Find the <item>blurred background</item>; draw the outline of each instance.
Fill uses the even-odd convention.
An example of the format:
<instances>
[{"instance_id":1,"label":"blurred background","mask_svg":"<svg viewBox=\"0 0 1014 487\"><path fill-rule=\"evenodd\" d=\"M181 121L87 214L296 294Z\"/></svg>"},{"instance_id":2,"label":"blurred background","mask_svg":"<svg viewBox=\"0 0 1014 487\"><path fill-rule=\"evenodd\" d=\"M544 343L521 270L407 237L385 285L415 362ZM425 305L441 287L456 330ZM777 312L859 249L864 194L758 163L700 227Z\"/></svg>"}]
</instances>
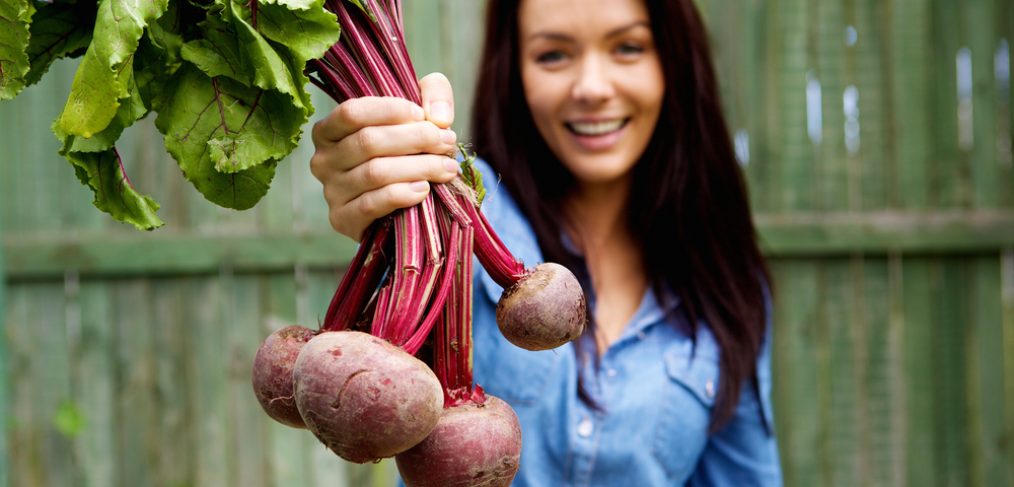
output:
<instances>
[{"instance_id":1,"label":"blurred background","mask_svg":"<svg viewBox=\"0 0 1014 487\"><path fill-rule=\"evenodd\" d=\"M1014 164L1010 42L1014 41L1014 1L1000 0L698 0L710 28L738 158L747 172L761 240L776 275L774 397L786 486L1014 486ZM0 420L0 486L389 486L393 478L392 462L364 466L343 463L306 433L272 423L260 410L248 381L254 349L271 330L293 322L315 327L334 291L354 244L330 231L319 184L308 173L309 139L279 168L271 193L254 209L240 214L208 204L182 178L148 119L126 133L119 148L135 186L161 202L166 228L142 234L93 209L89 192L78 183L48 126L63 107L76 64L57 63L41 83L0 106L0 294ZM465 140L484 2L472 0L405 0L406 29L418 73L444 71L455 85L459 132ZM317 95L317 119L334 105Z\"/></svg>"}]
</instances>

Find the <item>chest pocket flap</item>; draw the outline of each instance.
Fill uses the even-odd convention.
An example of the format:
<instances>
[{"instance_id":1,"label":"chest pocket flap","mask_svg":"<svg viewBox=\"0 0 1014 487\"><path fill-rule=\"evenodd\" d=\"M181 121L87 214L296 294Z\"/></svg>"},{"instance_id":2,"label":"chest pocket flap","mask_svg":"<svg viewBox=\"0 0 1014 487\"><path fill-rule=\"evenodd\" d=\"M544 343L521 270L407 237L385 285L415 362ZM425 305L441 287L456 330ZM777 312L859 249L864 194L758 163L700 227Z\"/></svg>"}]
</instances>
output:
<instances>
[{"instance_id":1,"label":"chest pocket flap","mask_svg":"<svg viewBox=\"0 0 1014 487\"><path fill-rule=\"evenodd\" d=\"M717 392L719 376L717 360L700 354L692 355L689 350L674 350L665 354L664 360L667 373L671 380L688 390L704 405L709 408L713 406Z\"/></svg>"}]
</instances>

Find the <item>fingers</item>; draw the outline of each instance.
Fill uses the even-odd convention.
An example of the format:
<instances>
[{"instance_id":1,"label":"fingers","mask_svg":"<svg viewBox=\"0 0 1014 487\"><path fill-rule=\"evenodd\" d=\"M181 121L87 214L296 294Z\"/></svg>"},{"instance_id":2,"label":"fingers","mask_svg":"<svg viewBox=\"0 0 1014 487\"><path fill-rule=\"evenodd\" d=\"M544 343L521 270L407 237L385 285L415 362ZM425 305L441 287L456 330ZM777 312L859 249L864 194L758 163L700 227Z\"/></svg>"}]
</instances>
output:
<instances>
[{"instance_id":1,"label":"fingers","mask_svg":"<svg viewBox=\"0 0 1014 487\"><path fill-rule=\"evenodd\" d=\"M332 144L345 138L364 127L373 126L391 125L423 121L426 113L417 105L409 100L393 97L363 97L348 100L338 105L328 116L314 124L312 131L312 142L317 146Z\"/></svg>"},{"instance_id":2,"label":"fingers","mask_svg":"<svg viewBox=\"0 0 1014 487\"><path fill-rule=\"evenodd\" d=\"M453 91L449 80L442 73L433 73L426 76L419 81L422 97L427 119L441 128L449 128L454 120L454 108Z\"/></svg>"},{"instance_id":3,"label":"fingers","mask_svg":"<svg viewBox=\"0 0 1014 487\"><path fill-rule=\"evenodd\" d=\"M359 165L352 169L341 179L352 188L364 188L368 191L392 184L426 180L441 183L450 181L457 175L458 163L454 160L445 156L428 154L423 155L376 158ZM349 192L350 199L358 197L354 192Z\"/></svg>"},{"instance_id":4,"label":"fingers","mask_svg":"<svg viewBox=\"0 0 1014 487\"><path fill-rule=\"evenodd\" d=\"M338 232L360 241L365 230L374 220L383 217L400 208L407 208L422 202L429 192L430 188L426 181L411 182L390 184L369 192L362 194L347 204L341 205L332 204L329 199L329 219L332 227Z\"/></svg>"},{"instance_id":5,"label":"fingers","mask_svg":"<svg viewBox=\"0 0 1014 487\"><path fill-rule=\"evenodd\" d=\"M450 182L458 173L458 162L442 155L423 154L419 155L378 158L372 159L348 171L334 174L324 185L324 195L330 209L329 214L332 226L337 231L356 239L374 219L382 217L398 209L408 207L421 202L430 189L426 181L438 183Z\"/></svg>"}]
</instances>

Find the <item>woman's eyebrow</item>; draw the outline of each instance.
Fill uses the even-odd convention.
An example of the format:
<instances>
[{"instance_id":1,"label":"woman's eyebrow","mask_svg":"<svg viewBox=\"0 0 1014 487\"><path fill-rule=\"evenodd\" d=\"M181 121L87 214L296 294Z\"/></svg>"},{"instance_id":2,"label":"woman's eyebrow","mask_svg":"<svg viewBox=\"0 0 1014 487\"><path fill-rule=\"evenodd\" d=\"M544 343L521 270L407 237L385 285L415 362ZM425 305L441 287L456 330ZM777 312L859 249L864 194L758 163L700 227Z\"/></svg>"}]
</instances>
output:
<instances>
[{"instance_id":1,"label":"woman's eyebrow","mask_svg":"<svg viewBox=\"0 0 1014 487\"><path fill-rule=\"evenodd\" d=\"M552 40L566 42L573 42L574 38L567 34L551 31L538 31L528 36L529 40L537 38L545 38ZM623 26L618 27L608 32L605 37L608 38L614 37L634 28L639 27L651 28L647 20L639 20Z\"/></svg>"}]
</instances>

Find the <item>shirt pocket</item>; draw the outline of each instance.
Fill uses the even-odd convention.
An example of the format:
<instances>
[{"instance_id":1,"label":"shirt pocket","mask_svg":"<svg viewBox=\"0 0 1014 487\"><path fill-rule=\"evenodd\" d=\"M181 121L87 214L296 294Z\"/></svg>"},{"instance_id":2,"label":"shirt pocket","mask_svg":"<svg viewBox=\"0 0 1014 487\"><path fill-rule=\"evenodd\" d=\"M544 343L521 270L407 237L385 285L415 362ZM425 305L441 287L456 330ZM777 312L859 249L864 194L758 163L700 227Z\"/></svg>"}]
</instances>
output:
<instances>
[{"instance_id":1,"label":"shirt pocket","mask_svg":"<svg viewBox=\"0 0 1014 487\"><path fill-rule=\"evenodd\" d=\"M671 480L686 479L691 473L706 445L711 414L718 383L718 365L716 360L698 354L694 356L684 346L667 352L664 356L665 379L661 396L661 406L653 446L653 453Z\"/></svg>"}]
</instances>

